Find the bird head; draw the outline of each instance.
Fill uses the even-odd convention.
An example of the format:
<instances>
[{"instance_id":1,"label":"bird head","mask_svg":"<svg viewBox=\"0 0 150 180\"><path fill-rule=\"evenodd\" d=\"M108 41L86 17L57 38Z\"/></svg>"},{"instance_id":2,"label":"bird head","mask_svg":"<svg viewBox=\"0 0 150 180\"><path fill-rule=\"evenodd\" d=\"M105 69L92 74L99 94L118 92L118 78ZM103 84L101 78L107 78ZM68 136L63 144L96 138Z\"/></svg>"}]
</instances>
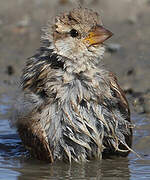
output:
<instances>
[{"instance_id":1,"label":"bird head","mask_svg":"<svg viewBox=\"0 0 150 180\"><path fill-rule=\"evenodd\" d=\"M80 59L93 59L93 57L99 58L101 59L102 58L104 53L104 49L103 42L112 36L112 34L110 31L103 27L102 23L98 14L98 13L95 12L91 10L84 8L77 8L67 13L65 13L60 16L56 17L55 22L55 23L52 27L52 42L56 53L62 56L64 56L73 60Z\"/></svg>"}]
</instances>

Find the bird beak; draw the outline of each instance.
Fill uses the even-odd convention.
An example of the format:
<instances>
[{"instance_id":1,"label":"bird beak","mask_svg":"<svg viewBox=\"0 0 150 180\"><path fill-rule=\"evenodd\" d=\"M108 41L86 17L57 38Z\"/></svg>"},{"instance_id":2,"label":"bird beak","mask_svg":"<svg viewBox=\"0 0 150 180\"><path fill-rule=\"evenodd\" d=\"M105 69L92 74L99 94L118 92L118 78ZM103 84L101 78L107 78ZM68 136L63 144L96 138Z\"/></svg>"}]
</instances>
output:
<instances>
[{"instance_id":1,"label":"bird beak","mask_svg":"<svg viewBox=\"0 0 150 180\"><path fill-rule=\"evenodd\" d=\"M106 40L112 36L113 34L112 32L106 29L102 26L98 25L100 26L96 26L93 30L89 32L88 36L86 38L85 37L83 41L90 46L94 45L101 44Z\"/></svg>"}]
</instances>

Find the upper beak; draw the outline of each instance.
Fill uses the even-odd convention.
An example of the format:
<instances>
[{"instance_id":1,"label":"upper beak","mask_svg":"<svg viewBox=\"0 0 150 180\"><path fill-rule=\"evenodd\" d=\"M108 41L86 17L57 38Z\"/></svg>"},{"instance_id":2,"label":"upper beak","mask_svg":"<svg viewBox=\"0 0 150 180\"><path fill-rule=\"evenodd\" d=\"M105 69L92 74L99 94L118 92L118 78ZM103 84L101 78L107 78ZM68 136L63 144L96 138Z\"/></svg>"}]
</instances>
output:
<instances>
[{"instance_id":1,"label":"upper beak","mask_svg":"<svg viewBox=\"0 0 150 180\"><path fill-rule=\"evenodd\" d=\"M103 42L112 36L113 34L112 32L106 29L102 26L98 25L100 26L96 26L93 30L89 32L88 36L86 38L85 37L83 41L89 45L89 46L103 43Z\"/></svg>"}]
</instances>

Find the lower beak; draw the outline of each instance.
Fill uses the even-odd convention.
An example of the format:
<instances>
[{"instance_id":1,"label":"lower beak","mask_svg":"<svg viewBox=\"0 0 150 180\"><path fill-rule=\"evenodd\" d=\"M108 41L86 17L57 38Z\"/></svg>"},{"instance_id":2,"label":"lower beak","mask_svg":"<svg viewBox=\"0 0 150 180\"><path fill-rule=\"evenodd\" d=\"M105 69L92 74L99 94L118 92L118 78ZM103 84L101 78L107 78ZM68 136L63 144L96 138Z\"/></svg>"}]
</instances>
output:
<instances>
[{"instance_id":1,"label":"lower beak","mask_svg":"<svg viewBox=\"0 0 150 180\"><path fill-rule=\"evenodd\" d=\"M106 29L102 26L98 25L100 26L96 26L93 30L89 32L88 36L86 38L85 37L83 41L90 46L98 44L102 44L102 43L113 35L114 34L110 31Z\"/></svg>"}]
</instances>

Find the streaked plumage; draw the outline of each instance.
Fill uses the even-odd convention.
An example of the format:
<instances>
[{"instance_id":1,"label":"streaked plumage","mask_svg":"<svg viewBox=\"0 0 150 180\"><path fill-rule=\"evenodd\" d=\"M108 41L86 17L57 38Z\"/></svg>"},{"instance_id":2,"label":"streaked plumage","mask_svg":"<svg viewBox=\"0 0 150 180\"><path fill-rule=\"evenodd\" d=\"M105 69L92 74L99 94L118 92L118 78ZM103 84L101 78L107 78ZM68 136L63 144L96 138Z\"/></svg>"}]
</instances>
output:
<instances>
[{"instance_id":1,"label":"streaked plumage","mask_svg":"<svg viewBox=\"0 0 150 180\"><path fill-rule=\"evenodd\" d=\"M123 92L119 86L116 77L110 72L104 69L101 63L105 48L103 42L113 34L109 31L104 29L97 13L87 9L77 8L56 18L56 22L52 27L48 27L43 38L43 45L33 57L29 58L23 72L22 79L22 95L16 111L16 125L20 136L25 146L33 156L41 160L52 162L58 159L71 161L74 160L78 162L94 158L100 159L104 155L118 154L124 156L126 156L130 150L132 138L132 132L131 128L129 107Z\"/></svg>"}]
</instances>

